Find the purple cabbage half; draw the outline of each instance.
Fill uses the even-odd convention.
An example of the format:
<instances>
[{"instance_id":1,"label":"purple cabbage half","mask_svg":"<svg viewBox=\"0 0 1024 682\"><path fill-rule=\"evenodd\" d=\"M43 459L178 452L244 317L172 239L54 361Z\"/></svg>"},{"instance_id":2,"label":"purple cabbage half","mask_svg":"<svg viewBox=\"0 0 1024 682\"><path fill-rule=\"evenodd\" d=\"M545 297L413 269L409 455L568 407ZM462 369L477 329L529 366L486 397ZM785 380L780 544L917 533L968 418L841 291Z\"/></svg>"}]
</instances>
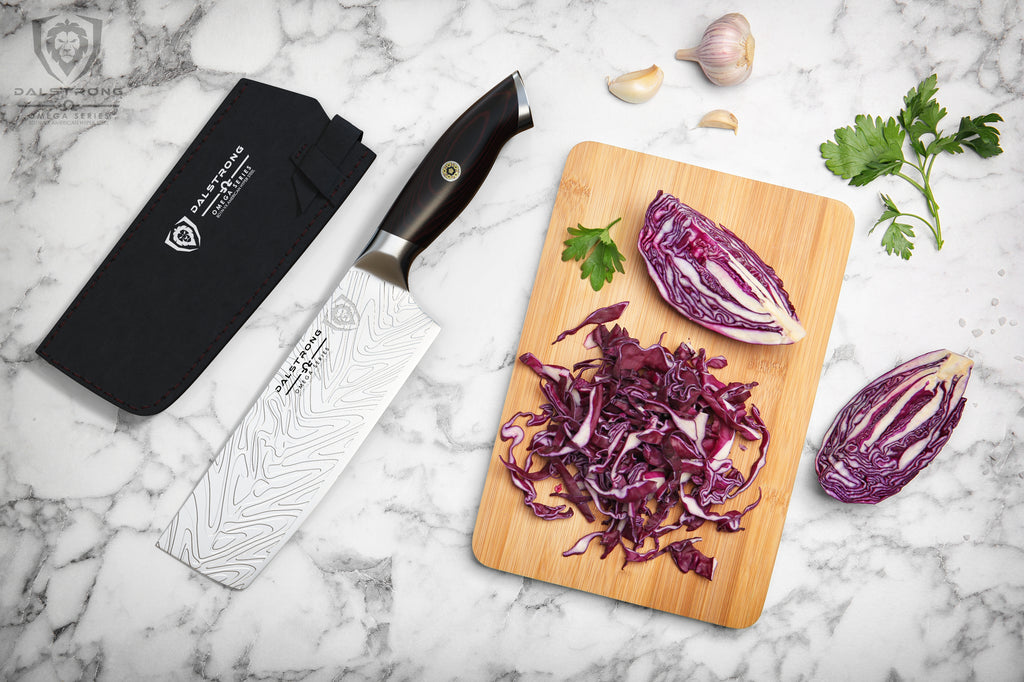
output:
<instances>
[{"instance_id":1,"label":"purple cabbage half","mask_svg":"<svg viewBox=\"0 0 1024 682\"><path fill-rule=\"evenodd\" d=\"M532 512L545 521L572 517L574 509L565 504L554 506L538 501L536 482L553 477L558 482L553 495L570 503L591 523L601 516L603 528L584 535L562 554L568 556L585 553L594 540L603 547L601 559L621 547L626 563L646 561L667 553L679 569L712 579L716 561L693 546L699 538L690 537L661 545L664 535L680 529L692 531L709 521L721 532L739 532L742 517L759 503L760 497L742 509L718 509L748 488L764 465L770 436L756 406L745 404L755 383L722 383L710 371L727 366L724 357L710 357L682 343L674 352L657 343L644 349L624 328L604 326L620 317L627 301L592 312L582 324L559 335L555 343L587 326L594 326L583 345L601 348L601 357L577 362L572 369L544 363L528 352L519 359L540 377L540 388L546 400L537 413L520 411L501 427L501 438L510 444L503 462ZM729 454L737 433L745 440L760 440L759 453L746 475L734 466ZM524 426L542 428L533 434L524 454L517 452L526 435ZM535 457L544 458L535 468Z\"/></svg>"},{"instance_id":2,"label":"purple cabbage half","mask_svg":"<svg viewBox=\"0 0 1024 682\"><path fill-rule=\"evenodd\" d=\"M780 278L747 244L732 232L670 195L659 190L646 212L644 223L639 235L638 248L646 262L648 271L664 300L685 317L707 328L734 339L755 344L792 344L806 335Z\"/></svg>"},{"instance_id":3,"label":"purple cabbage half","mask_svg":"<svg viewBox=\"0 0 1024 682\"><path fill-rule=\"evenodd\" d=\"M947 350L935 350L902 364L871 382L844 406L831 425L816 458L815 466L821 487L831 496L843 502L874 504L894 495L932 461L947 441L960 419L966 400L963 396L974 363L970 359Z\"/></svg>"}]
</instances>

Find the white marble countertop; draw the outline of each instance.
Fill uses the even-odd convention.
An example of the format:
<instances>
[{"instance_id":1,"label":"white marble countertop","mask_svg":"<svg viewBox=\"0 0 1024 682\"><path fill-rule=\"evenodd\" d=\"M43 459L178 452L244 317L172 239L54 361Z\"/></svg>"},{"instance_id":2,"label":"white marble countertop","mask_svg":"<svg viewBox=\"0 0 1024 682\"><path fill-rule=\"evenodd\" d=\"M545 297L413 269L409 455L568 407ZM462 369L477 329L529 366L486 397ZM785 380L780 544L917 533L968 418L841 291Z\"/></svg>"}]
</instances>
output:
<instances>
[{"instance_id":1,"label":"white marble countertop","mask_svg":"<svg viewBox=\"0 0 1024 682\"><path fill-rule=\"evenodd\" d=\"M122 89L109 121L28 120L17 103L57 84L34 55L31 20L63 11L53 3L5 3L0 9L0 359L0 675L6 679L365 679L1020 680L1024 666L1024 367L1023 305L1024 219L1024 16L1015 0L693 3L474 1L338 3L204 2L82 2L79 13L102 20L101 57L77 85ZM594 140L840 199L855 212L856 230L813 415L764 612L749 629L732 630L490 570L476 562L469 547L486 468L562 166L571 146ZM226 349L181 399L159 415L139 418L118 410L64 378L33 351L219 101L241 75L305 92L358 125L379 159L338 214ZM411 280L419 302L444 328L436 343L324 502L253 586L234 593L189 571L153 547L160 532L340 276L427 148L464 106L517 68L525 79L537 127L509 142L475 201L415 265ZM937 460L897 496L876 507L842 505L821 493L812 457L834 412L864 383L903 360L941 346L969 355L976 363L962 422ZM907 90L934 70L950 118L999 111L1005 154L984 161L970 153L938 161L934 176L947 245L937 252L921 232L910 262L886 255L869 229L880 212L879 190L915 206L914 190L889 177L856 189L826 171L817 146L860 113L895 115ZM695 65L674 60L674 50L695 44L707 22L731 10L747 15L758 42L753 76L735 89L713 87ZM667 80L654 100L634 107L609 96L603 78L655 63L664 67ZM730 108L740 119L740 134L694 128L701 115L712 108Z\"/></svg>"}]
</instances>

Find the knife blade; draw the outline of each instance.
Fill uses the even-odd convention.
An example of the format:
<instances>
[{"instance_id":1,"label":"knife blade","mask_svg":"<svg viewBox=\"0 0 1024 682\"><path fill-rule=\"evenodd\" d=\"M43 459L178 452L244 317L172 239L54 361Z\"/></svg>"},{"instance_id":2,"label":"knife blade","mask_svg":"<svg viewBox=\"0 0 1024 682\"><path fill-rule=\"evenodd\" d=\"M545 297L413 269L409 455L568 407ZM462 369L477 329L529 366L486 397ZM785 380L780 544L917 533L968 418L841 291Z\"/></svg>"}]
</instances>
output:
<instances>
[{"instance_id":1,"label":"knife blade","mask_svg":"<svg viewBox=\"0 0 1024 682\"><path fill-rule=\"evenodd\" d=\"M157 541L157 547L214 581L238 590L249 586L325 495L439 333L440 327L419 308L407 288L410 264L467 206L488 174L501 148L512 136L534 125L522 78L517 71L482 96L454 122L427 153L386 214L374 236L266 386Z\"/></svg>"}]
</instances>

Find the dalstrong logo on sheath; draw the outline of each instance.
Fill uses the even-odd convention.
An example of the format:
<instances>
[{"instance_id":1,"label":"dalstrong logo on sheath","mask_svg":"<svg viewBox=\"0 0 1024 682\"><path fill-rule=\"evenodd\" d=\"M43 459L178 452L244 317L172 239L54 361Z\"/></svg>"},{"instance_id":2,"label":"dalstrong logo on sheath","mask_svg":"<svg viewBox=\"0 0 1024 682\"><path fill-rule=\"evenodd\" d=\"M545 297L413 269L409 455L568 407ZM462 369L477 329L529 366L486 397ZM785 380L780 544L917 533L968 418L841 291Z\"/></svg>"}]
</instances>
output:
<instances>
[{"instance_id":1,"label":"dalstrong logo on sheath","mask_svg":"<svg viewBox=\"0 0 1024 682\"><path fill-rule=\"evenodd\" d=\"M80 15L66 14L59 14L32 20L34 51L47 72L66 86L71 84L88 71L99 54L102 25L101 20Z\"/></svg>"},{"instance_id":2,"label":"dalstrong logo on sheath","mask_svg":"<svg viewBox=\"0 0 1024 682\"><path fill-rule=\"evenodd\" d=\"M189 252L194 251L199 248L200 242L200 235L197 226L190 220L183 215L170 230L165 240L165 244L178 251L183 252Z\"/></svg>"},{"instance_id":3,"label":"dalstrong logo on sheath","mask_svg":"<svg viewBox=\"0 0 1024 682\"><path fill-rule=\"evenodd\" d=\"M254 176L256 170L251 162L251 156L243 145L238 145L229 150L222 163L203 186L199 188L187 211L195 216L194 221L185 215L178 219L165 238L166 245L179 252L191 252L200 248L201 240L197 222L204 222L204 231L207 231L212 223L224 216L242 190ZM216 238L218 232L214 230L211 234Z\"/></svg>"}]
</instances>

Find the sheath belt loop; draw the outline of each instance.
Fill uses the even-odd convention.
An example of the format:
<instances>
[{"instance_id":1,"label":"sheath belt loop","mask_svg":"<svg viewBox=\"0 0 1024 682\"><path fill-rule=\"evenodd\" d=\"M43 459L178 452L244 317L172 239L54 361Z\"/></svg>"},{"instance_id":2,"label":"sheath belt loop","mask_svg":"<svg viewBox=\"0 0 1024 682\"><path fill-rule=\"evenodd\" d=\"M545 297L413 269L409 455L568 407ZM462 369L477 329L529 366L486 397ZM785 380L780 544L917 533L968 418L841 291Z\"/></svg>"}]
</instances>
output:
<instances>
[{"instance_id":1,"label":"sheath belt loop","mask_svg":"<svg viewBox=\"0 0 1024 682\"><path fill-rule=\"evenodd\" d=\"M313 145L304 145L291 157L297 171L293 179L299 212L304 212L318 195L326 199L335 207L339 207L351 191L352 185L349 181L355 166L368 150L361 144L362 131L339 116L334 116Z\"/></svg>"}]
</instances>

